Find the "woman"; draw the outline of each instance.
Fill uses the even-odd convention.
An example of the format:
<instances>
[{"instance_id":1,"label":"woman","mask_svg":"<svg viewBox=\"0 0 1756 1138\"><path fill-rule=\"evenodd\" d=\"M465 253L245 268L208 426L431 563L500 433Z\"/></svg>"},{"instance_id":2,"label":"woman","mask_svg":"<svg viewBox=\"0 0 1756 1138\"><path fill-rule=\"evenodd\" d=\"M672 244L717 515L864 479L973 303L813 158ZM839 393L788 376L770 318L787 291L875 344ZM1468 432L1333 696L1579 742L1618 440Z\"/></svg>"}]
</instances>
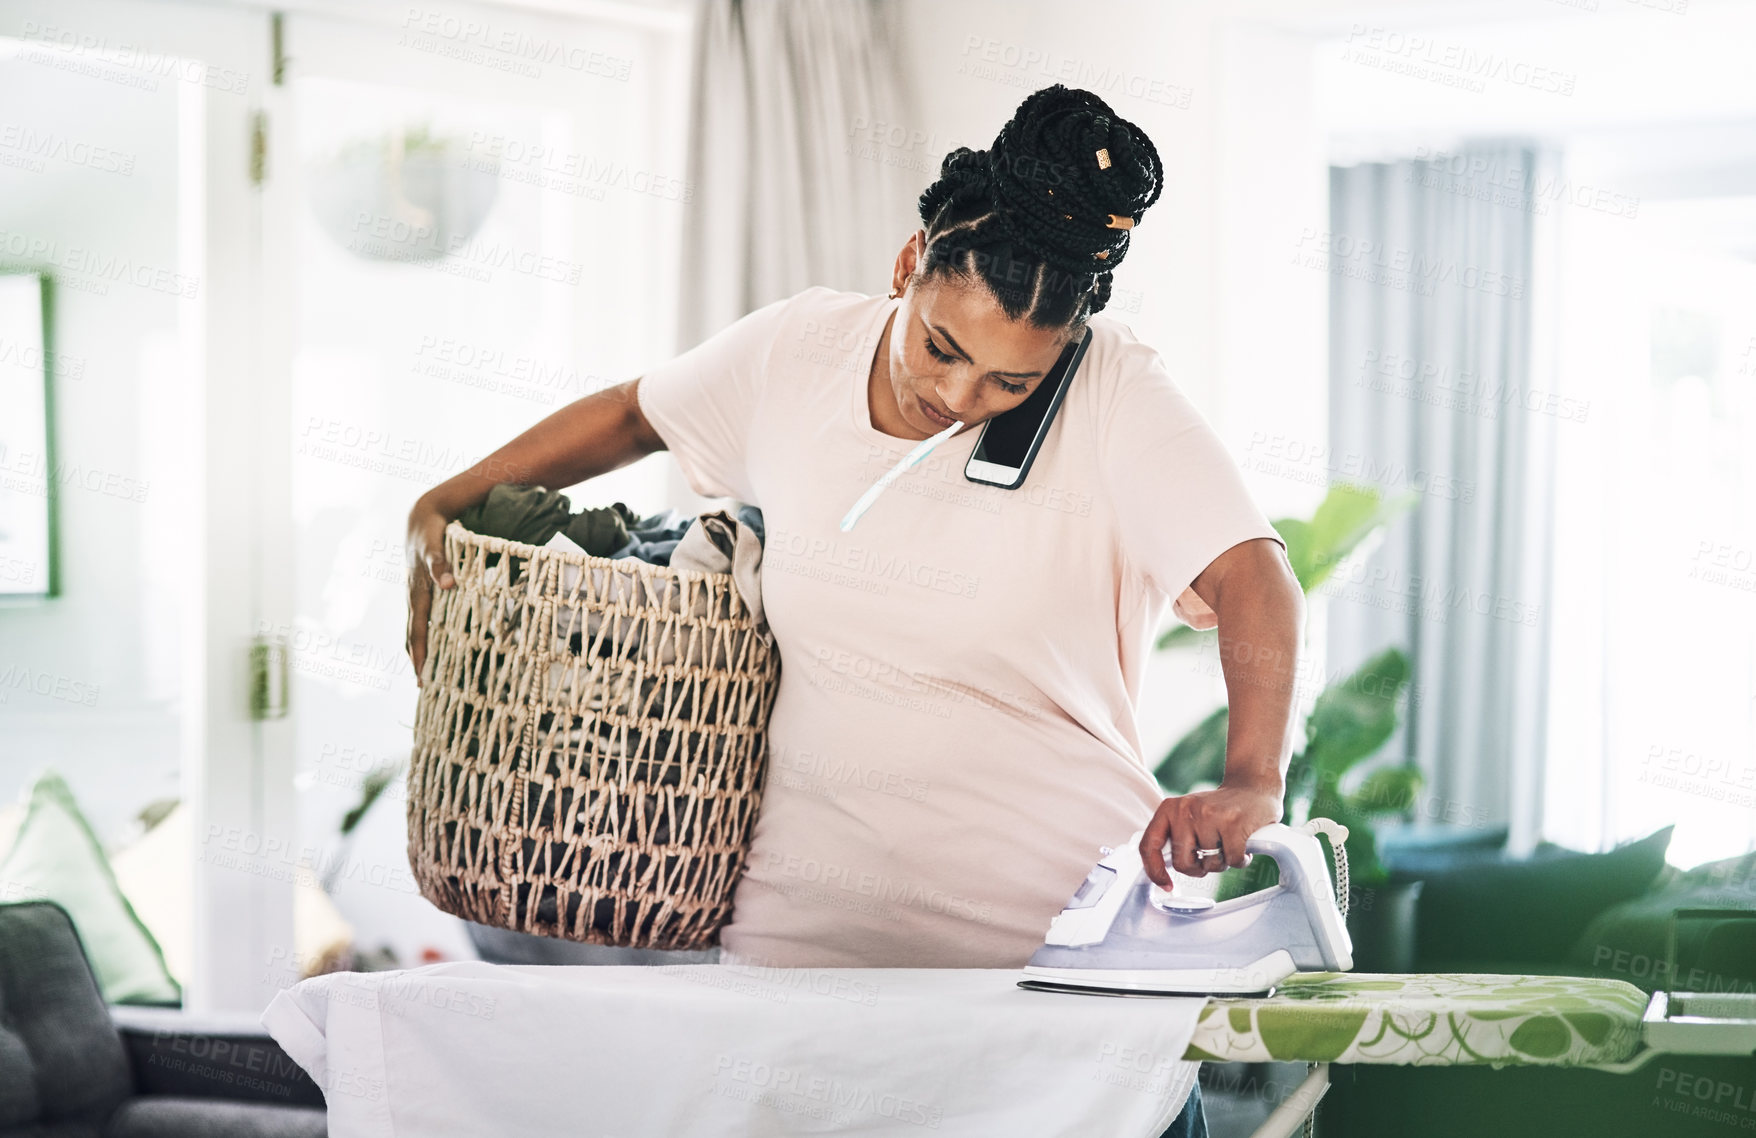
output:
<instances>
[{"instance_id":1,"label":"woman","mask_svg":"<svg viewBox=\"0 0 1756 1138\"><path fill-rule=\"evenodd\" d=\"M425 493L410 514L410 653L420 673L432 585L453 586L440 541L444 526L501 480L567 486L668 448L698 493L758 504L767 522L762 595L783 665L769 730L770 775L721 959L780 966L1021 967L1105 846L1140 829L1149 877L1169 888L1166 863L1192 877L1243 864L1246 836L1280 817L1304 599L1275 532L1248 495L1233 460L1152 350L1102 311L1140 215L1160 196L1162 168L1150 140L1091 93L1054 86L1029 95L987 151L955 150L918 201L922 225L897 254L888 298L814 288L765 306L643 377L561 409L469 471ZM1141 754L1135 712L1144 660L1168 603L1190 624L1219 627L1231 711L1225 777L1219 789L1164 799ZM1072 338L1090 332L1088 350L1023 486L1007 491L962 477L983 423L1026 400ZM838 528L850 505L909 448L959 419L967 425L879 498L850 533Z\"/></svg>"}]
</instances>

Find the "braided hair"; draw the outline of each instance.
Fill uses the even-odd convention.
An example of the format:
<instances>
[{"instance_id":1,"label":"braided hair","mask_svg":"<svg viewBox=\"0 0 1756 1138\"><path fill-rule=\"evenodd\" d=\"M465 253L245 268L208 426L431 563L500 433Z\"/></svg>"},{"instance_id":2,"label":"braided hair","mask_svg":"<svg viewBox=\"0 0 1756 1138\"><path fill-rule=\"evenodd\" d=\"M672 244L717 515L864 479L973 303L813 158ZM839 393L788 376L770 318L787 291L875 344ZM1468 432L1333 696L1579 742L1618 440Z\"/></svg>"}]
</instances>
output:
<instances>
[{"instance_id":1,"label":"braided hair","mask_svg":"<svg viewBox=\"0 0 1756 1138\"><path fill-rule=\"evenodd\" d=\"M1056 84L1029 94L986 152L961 147L944 156L939 178L919 196L919 213L926 230L926 250L917 269L918 277L946 273L985 282L1010 320L1024 318L1042 328L1076 326L1108 304L1113 271L1128 252L1132 223L1160 197L1164 177L1159 157L1147 135L1091 92Z\"/></svg>"}]
</instances>

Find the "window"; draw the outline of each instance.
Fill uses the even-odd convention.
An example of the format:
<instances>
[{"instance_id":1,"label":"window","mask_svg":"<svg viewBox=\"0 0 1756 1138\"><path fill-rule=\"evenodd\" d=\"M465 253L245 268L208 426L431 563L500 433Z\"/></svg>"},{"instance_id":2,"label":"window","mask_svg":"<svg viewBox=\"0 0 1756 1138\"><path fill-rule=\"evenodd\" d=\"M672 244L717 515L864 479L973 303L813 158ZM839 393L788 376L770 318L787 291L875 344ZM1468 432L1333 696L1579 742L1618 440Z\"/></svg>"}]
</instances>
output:
<instances>
[{"instance_id":1,"label":"window","mask_svg":"<svg viewBox=\"0 0 1756 1138\"><path fill-rule=\"evenodd\" d=\"M1585 422L1563 424L1559 446L1556 573L1545 828L1550 837L1585 849L1629 839L1675 821L1670 859L1684 867L1756 849L1756 271L1756 197L1642 202L1636 218L1573 214L1563 256L1559 363L1570 393L1587 402Z\"/></svg>"}]
</instances>

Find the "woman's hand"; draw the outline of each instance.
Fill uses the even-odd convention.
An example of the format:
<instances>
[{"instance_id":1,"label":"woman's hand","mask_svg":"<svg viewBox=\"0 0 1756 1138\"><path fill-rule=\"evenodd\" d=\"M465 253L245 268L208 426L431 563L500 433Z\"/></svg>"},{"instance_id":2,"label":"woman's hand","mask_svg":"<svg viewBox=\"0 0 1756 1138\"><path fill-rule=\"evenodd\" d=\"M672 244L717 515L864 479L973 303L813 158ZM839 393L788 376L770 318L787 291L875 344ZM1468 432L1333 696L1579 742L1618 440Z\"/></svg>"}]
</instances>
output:
<instances>
[{"instance_id":1,"label":"woman's hand","mask_svg":"<svg viewBox=\"0 0 1756 1138\"><path fill-rule=\"evenodd\" d=\"M434 586L448 589L455 586L453 571L444 554L443 533L446 526L472 506L483 502L494 486L503 483L567 488L667 448L639 407L638 378L582 397L559 409L482 460L420 495L409 515L407 544L409 615L405 643L419 687L426 655L428 630Z\"/></svg>"},{"instance_id":2,"label":"woman's hand","mask_svg":"<svg viewBox=\"0 0 1756 1138\"><path fill-rule=\"evenodd\" d=\"M1139 847L1148 878L1163 888L1172 888L1172 880L1164 865L1162 852L1167 840L1172 848L1171 866L1178 872L1193 877L1245 865L1250 860L1244 849L1250 835L1265 825L1282 820L1283 792L1281 785L1252 784L1230 785L1223 783L1219 788L1164 799L1146 828ZM1222 852L1197 857L1197 849Z\"/></svg>"},{"instance_id":3,"label":"woman's hand","mask_svg":"<svg viewBox=\"0 0 1756 1138\"><path fill-rule=\"evenodd\" d=\"M1173 884L1162 856L1167 840L1172 850L1171 867L1192 878L1247 864L1246 844L1251 833L1282 818L1304 614L1304 593L1279 541L1263 537L1239 542L1214 559L1185 590L1193 599L1178 598L1183 611L1216 626L1229 710L1225 748L1225 774L1218 788L1163 800L1145 830L1139 848L1148 877L1164 889ZM1194 605L1197 600L1209 610L1206 614ZM1198 857L1196 850L1214 851Z\"/></svg>"},{"instance_id":4,"label":"woman's hand","mask_svg":"<svg viewBox=\"0 0 1756 1138\"><path fill-rule=\"evenodd\" d=\"M409 614L405 643L414 670L417 686L422 686L422 672L427 650L427 638L434 584L444 589L456 586L452 569L444 554L443 533L452 518L423 497L416 503L409 516L407 541Z\"/></svg>"}]
</instances>

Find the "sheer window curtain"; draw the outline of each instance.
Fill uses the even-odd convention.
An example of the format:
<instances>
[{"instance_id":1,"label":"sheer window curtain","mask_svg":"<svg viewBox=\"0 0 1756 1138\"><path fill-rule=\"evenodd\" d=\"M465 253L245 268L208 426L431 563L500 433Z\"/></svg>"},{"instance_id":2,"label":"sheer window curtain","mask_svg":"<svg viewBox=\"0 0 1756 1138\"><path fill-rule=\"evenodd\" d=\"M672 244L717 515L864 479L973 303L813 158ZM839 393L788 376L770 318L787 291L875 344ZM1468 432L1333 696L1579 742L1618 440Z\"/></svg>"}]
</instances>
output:
<instances>
[{"instance_id":1,"label":"sheer window curtain","mask_svg":"<svg viewBox=\"0 0 1756 1138\"><path fill-rule=\"evenodd\" d=\"M886 132L921 122L902 78L894 7L877 0L702 0L696 57L690 162L695 201L685 223L678 349L685 350L757 307L815 284L872 293L887 291L893 256L918 223L914 205L921 179L884 160Z\"/></svg>"},{"instance_id":2,"label":"sheer window curtain","mask_svg":"<svg viewBox=\"0 0 1756 1138\"><path fill-rule=\"evenodd\" d=\"M1508 826L1510 849L1526 852L1540 836L1546 733L1556 408L1548 335L1554 208L1535 192L1557 163L1545 148L1511 143L1474 146L1436 157L1331 168L1330 447L1332 480L1374 485L1389 494L1413 490L1419 505L1393 525L1379 549L1320 589L1328 600L1328 658L1331 671L1344 675L1386 647L1401 646L1412 662L1410 701L1403 726L1384 754L1412 760L1427 776L1417 820L1485 829Z\"/></svg>"}]
</instances>

